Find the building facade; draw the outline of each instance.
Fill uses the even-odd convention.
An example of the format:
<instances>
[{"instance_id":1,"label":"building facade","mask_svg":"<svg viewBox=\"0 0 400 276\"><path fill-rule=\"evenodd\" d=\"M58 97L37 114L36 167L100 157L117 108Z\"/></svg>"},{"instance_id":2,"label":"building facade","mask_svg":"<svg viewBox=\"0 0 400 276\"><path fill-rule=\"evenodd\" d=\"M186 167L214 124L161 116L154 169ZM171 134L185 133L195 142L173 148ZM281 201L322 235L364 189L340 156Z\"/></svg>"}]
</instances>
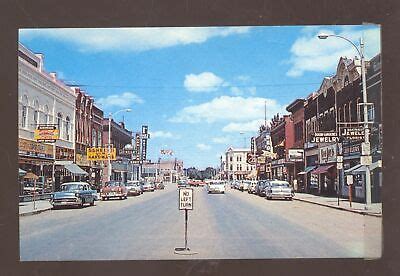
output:
<instances>
[{"instance_id":1,"label":"building facade","mask_svg":"<svg viewBox=\"0 0 400 276\"><path fill-rule=\"evenodd\" d=\"M66 162L73 164L75 155L74 151L75 137L75 96L73 90L58 80L55 73L47 73L44 69L44 57L40 54L35 54L20 43L18 46L18 104L19 120L18 124L19 142L19 168L27 171L31 171L42 178L40 180L44 186L51 186L51 190L57 190L61 182L73 179L74 175L59 162ZM59 139L54 143L38 143L34 138L34 133L37 126L46 124L54 125L59 131Z\"/></svg>"},{"instance_id":2,"label":"building facade","mask_svg":"<svg viewBox=\"0 0 400 276\"><path fill-rule=\"evenodd\" d=\"M231 180L243 180L248 179L251 172L255 170L255 165L251 165L247 163L247 156L249 152L250 154L250 149L239 148L235 148L229 147L225 154L225 174L226 179Z\"/></svg>"}]
</instances>

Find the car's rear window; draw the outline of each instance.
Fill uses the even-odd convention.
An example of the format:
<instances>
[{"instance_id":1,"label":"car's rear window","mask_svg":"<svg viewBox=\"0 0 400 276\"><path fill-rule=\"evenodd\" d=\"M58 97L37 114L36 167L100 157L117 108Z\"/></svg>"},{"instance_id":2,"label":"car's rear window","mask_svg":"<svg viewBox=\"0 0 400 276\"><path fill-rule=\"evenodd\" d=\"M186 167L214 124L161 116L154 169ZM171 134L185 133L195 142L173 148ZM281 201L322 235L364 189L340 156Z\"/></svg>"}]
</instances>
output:
<instances>
[{"instance_id":1,"label":"car's rear window","mask_svg":"<svg viewBox=\"0 0 400 276\"><path fill-rule=\"evenodd\" d=\"M83 190L83 185L81 184L69 184L67 185L61 185L60 190L63 191L70 191L79 190Z\"/></svg>"},{"instance_id":2,"label":"car's rear window","mask_svg":"<svg viewBox=\"0 0 400 276\"><path fill-rule=\"evenodd\" d=\"M289 184L288 183L280 182L273 182L270 184L274 187L289 187Z\"/></svg>"}]
</instances>

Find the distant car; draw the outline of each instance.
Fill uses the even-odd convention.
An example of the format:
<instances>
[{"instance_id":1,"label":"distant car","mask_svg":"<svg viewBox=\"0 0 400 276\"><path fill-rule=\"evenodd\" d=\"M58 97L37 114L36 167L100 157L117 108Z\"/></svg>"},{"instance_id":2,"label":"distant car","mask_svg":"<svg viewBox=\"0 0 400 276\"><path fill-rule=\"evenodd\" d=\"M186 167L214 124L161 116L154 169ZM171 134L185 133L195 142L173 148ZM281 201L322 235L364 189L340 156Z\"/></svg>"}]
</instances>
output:
<instances>
[{"instance_id":1,"label":"distant car","mask_svg":"<svg viewBox=\"0 0 400 276\"><path fill-rule=\"evenodd\" d=\"M127 190L127 194L128 196L133 195L139 195L143 193L142 189L140 185L139 181L128 181L126 185Z\"/></svg>"},{"instance_id":2,"label":"distant car","mask_svg":"<svg viewBox=\"0 0 400 276\"><path fill-rule=\"evenodd\" d=\"M240 189L243 193L243 191L247 191L249 187L249 185L252 183L249 181L243 181L240 187Z\"/></svg>"},{"instance_id":3,"label":"distant car","mask_svg":"<svg viewBox=\"0 0 400 276\"><path fill-rule=\"evenodd\" d=\"M248 193L253 194L255 193L255 190L257 183L256 181L251 181L248 187Z\"/></svg>"},{"instance_id":4,"label":"distant car","mask_svg":"<svg viewBox=\"0 0 400 276\"><path fill-rule=\"evenodd\" d=\"M269 181L269 183L267 187L266 188L266 197L267 199L280 198L292 200L294 195L294 192L289 183L285 181L273 180L274 181Z\"/></svg>"},{"instance_id":5,"label":"distant car","mask_svg":"<svg viewBox=\"0 0 400 276\"><path fill-rule=\"evenodd\" d=\"M95 204L95 200L93 191L88 183L84 182L68 182L60 185L60 191L54 193L50 201L54 209L61 206L77 206L82 207L87 203L92 206Z\"/></svg>"},{"instance_id":6,"label":"distant car","mask_svg":"<svg viewBox=\"0 0 400 276\"><path fill-rule=\"evenodd\" d=\"M103 200L107 200L111 198L127 199L127 189L125 185L122 182L118 181L108 181L110 182L106 182L104 186L100 189L100 195L102 199Z\"/></svg>"},{"instance_id":7,"label":"distant car","mask_svg":"<svg viewBox=\"0 0 400 276\"><path fill-rule=\"evenodd\" d=\"M207 191L209 194L212 193L220 193L224 194L225 192L225 183L220 181L212 181L208 183L207 187Z\"/></svg>"},{"instance_id":8,"label":"distant car","mask_svg":"<svg viewBox=\"0 0 400 276\"><path fill-rule=\"evenodd\" d=\"M187 187L188 186L188 182L185 180L179 180L177 184L178 188L183 187Z\"/></svg>"},{"instance_id":9,"label":"distant car","mask_svg":"<svg viewBox=\"0 0 400 276\"><path fill-rule=\"evenodd\" d=\"M268 183L268 181L266 180L259 180L256 185L255 190L255 194L256 194L262 197L265 197L265 188Z\"/></svg>"},{"instance_id":10,"label":"distant car","mask_svg":"<svg viewBox=\"0 0 400 276\"><path fill-rule=\"evenodd\" d=\"M153 192L155 191L155 187L154 183L150 182L145 182L143 185L143 192L149 192L149 191Z\"/></svg>"}]
</instances>

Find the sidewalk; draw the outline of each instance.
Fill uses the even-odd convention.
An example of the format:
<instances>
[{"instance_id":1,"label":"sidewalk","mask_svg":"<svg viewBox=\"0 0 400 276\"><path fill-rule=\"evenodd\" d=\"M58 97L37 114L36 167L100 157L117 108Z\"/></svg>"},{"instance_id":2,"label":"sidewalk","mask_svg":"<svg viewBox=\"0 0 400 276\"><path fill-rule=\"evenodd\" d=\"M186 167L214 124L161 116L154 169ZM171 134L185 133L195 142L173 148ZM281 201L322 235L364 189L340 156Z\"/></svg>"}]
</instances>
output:
<instances>
[{"instance_id":1,"label":"sidewalk","mask_svg":"<svg viewBox=\"0 0 400 276\"><path fill-rule=\"evenodd\" d=\"M375 203L371 204L371 209L365 211L365 203L352 202L352 207L350 207L350 203L348 199L340 198L339 201L339 207L337 201L337 197L326 197L309 194L303 193L296 193L293 199L296 200L310 203L328 207L361 214L379 217L382 217L382 203Z\"/></svg>"},{"instance_id":2,"label":"sidewalk","mask_svg":"<svg viewBox=\"0 0 400 276\"><path fill-rule=\"evenodd\" d=\"M19 216L24 216L31 215L43 212L51 209L53 207L52 206L49 201L50 200L39 200L35 202L35 207L33 201L31 202L20 202L19 205Z\"/></svg>"}]
</instances>

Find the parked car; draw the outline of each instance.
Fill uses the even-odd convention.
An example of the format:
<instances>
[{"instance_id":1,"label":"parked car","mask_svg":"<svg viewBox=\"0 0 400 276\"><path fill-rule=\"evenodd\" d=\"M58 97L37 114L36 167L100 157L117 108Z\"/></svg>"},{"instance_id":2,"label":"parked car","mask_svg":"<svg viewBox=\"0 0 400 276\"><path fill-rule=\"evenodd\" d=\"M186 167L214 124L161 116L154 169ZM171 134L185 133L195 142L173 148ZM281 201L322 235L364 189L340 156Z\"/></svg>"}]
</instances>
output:
<instances>
[{"instance_id":1,"label":"parked car","mask_svg":"<svg viewBox=\"0 0 400 276\"><path fill-rule=\"evenodd\" d=\"M266 190L266 198L268 199L279 198L292 200L294 193L293 189L291 188L289 183L285 181L273 180L274 181L270 181L268 185L265 190Z\"/></svg>"},{"instance_id":2,"label":"parked car","mask_svg":"<svg viewBox=\"0 0 400 276\"><path fill-rule=\"evenodd\" d=\"M251 181L248 187L248 193L253 194L255 193L255 189L257 184L257 181Z\"/></svg>"},{"instance_id":3,"label":"parked car","mask_svg":"<svg viewBox=\"0 0 400 276\"><path fill-rule=\"evenodd\" d=\"M243 191L247 191L249 187L249 185L252 183L249 181L243 181L241 187L240 185L240 189L243 193Z\"/></svg>"},{"instance_id":4,"label":"parked car","mask_svg":"<svg viewBox=\"0 0 400 276\"><path fill-rule=\"evenodd\" d=\"M222 181L212 181L208 183L207 187L207 191L209 194L212 193L220 193L224 194L225 192L225 183Z\"/></svg>"},{"instance_id":5,"label":"parked car","mask_svg":"<svg viewBox=\"0 0 400 276\"><path fill-rule=\"evenodd\" d=\"M95 204L95 200L93 191L88 183L84 182L68 182L60 185L60 191L55 192L50 200L50 202L54 209L61 206L77 206L82 207L87 203L92 206Z\"/></svg>"},{"instance_id":6,"label":"parked car","mask_svg":"<svg viewBox=\"0 0 400 276\"><path fill-rule=\"evenodd\" d=\"M266 180L259 180L256 185L255 190L255 194L256 194L262 197L265 197L265 188L267 184L268 186L268 181Z\"/></svg>"},{"instance_id":7,"label":"parked car","mask_svg":"<svg viewBox=\"0 0 400 276\"><path fill-rule=\"evenodd\" d=\"M155 186L153 182L145 182L143 185L143 192L150 192L148 191L154 192L155 190Z\"/></svg>"},{"instance_id":8,"label":"parked car","mask_svg":"<svg viewBox=\"0 0 400 276\"><path fill-rule=\"evenodd\" d=\"M141 186L139 181L128 181L126 185L127 190L127 194L128 196L133 195L139 195L143 193Z\"/></svg>"},{"instance_id":9,"label":"parked car","mask_svg":"<svg viewBox=\"0 0 400 276\"><path fill-rule=\"evenodd\" d=\"M118 181L110 181L105 183L105 185L101 188L100 193L102 200L107 200L111 198L127 199L127 189L125 185L122 182Z\"/></svg>"}]
</instances>

